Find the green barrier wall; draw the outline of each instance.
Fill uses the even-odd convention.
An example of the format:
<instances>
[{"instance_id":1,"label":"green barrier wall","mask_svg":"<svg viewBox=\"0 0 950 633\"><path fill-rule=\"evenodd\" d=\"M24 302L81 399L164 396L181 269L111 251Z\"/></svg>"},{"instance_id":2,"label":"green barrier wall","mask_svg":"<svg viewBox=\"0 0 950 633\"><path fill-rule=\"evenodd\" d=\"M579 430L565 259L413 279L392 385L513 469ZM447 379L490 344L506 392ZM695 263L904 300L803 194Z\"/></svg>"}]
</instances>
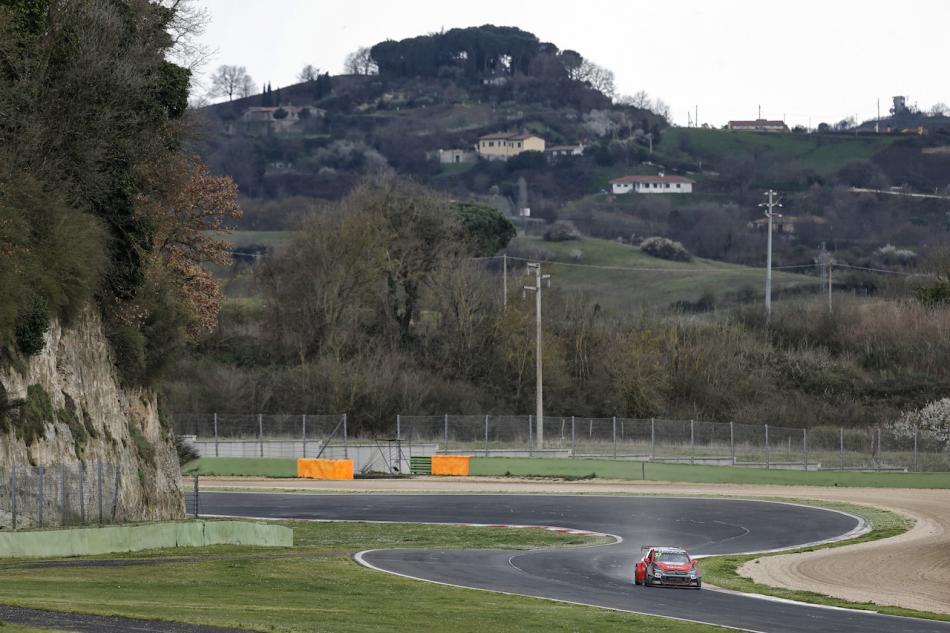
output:
<instances>
[{"instance_id":1,"label":"green barrier wall","mask_svg":"<svg viewBox=\"0 0 950 633\"><path fill-rule=\"evenodd\" d=\"M293 530L283 526L237 521L188 521L137 525L25 532L0 533L0 558L45 558L79 556L175 547L195 547L224 544L265 546L272 547L291 547L293 543Z\"/></svg>"}]
</instances>

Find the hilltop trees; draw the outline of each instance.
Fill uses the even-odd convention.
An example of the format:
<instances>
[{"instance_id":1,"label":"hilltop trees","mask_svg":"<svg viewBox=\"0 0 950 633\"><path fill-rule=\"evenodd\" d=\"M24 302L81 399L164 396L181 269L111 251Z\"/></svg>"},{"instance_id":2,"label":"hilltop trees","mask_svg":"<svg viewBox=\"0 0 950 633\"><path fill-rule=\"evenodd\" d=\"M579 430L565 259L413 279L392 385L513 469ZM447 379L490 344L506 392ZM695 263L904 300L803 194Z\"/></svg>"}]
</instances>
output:
<instances>
[{"instance_id":1,"label":"hilltop trees","mask_svg":"<svg viewBox=\"0 0 950 633\"><path fill-rule=\"evenodd\" d=\"M376 74L379 70L377 62L368 47L361 47L346 56L344 63L344 72L348 74L363 75L371 75Z\"/></svg>"},{"instance_id":2,"label":"hilltop trees","mask_svg":"<svg viewBox=\"0 0 950 633\"><path fill-rule=\"evenodd\" d=\"M320 69L310 64L306 64L297 76L298 82L307 82L314 81L320 76Z\"/></svg>"},{"instance_id":3,"label":"hilltop trees","mask_svg":"<svg viewBox=\"0 0 950 633\"><path fill-rule=\"evenodd\" d=\"M517 28L485 25L394 41L390 40L379 43L369 49L368 56L378 67L379 74L412 77L464 76L470 79L519 76L543 78L547 82L574 82L587 85L609 98L615 95L614 76L611 71L583 58L580 53L572 50L559 51L554 44L540 41L534 34ZM347 71L360 75L358 65L348 58ZM358 51L361 56L366 49Z\"/></svg>"},{"instance_id":4,"label":"hilltop trees","mask_svg":"<svg viewBox=\"0 0 950 633\"><path fill-rule=\"evenodd\" d=\"M233 65L220 65L211 78L212 84L210 96L222 97L226 96L230 102L236 96L242 98L249 96L254 92L255 87L252 79L245 67Z\"/></svg>"}]
</instances>

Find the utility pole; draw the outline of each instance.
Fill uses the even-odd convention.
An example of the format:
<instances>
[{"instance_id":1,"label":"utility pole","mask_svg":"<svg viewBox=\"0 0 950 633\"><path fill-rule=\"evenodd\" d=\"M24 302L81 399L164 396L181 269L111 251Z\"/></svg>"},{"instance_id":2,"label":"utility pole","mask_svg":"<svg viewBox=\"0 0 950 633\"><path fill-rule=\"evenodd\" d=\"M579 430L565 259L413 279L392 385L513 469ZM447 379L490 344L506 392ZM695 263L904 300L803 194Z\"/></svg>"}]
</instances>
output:
<instances>
[{"instance_id":1,"label":"utility pole","mask_svg":"<svg viewBox=\"0 0 950 633\"><path fill-rule=\"evenodd\" d=\"M820 291L827 294L828 308L830 313L832 310L832 281L831 274L832 260L831 255L827 250L823 241L822 248L818 258L820 270Z\"/></svg>"},{"instance_id":2,"label":"utility pole","mask_svg":"<svg viewBox=\"0 0 950 633\"><path fill-rule=\"evenodd\" d=\"M524 286L524 290L535 291L536 321L536 433L538 449L543 449L543 405L542 372L542 343L541 310L542 281L547 281L550 288L550 275L541 273L541 263L527 263L528 274L533 273L535 277L534 286Z\"/></svg>"},{"instance_id":3,"label":"utility pole","mask_svg":"<svg viewBox=\"0 0 950 633\"><path fill-rule=\"evenodd\" d=\"M508 288L507 280L508 272L507 274L508 266L507 268L508 259L507 252L503 256L503 307L507 308L508 298Z\"/></svg>"},{"instance_id":4,"label":"utility pole","mask_svg":"<svg viewBox=\"0 0 950 633\"><path fill-rule=\"evenodd\" d=\"M832 292L833 288L832 281L832 274L833 260L829 254L827 262L827 283L828 305L829 313L831 313L833 309L832 300Z\"/></svg>"},{"instance_id":5,"label":"utility pole","mask_svg":"<svg viewBox=\"0 0 950 633\"><path fill-rule=\"evenodd\" d=\"M783 217L779 214L774 212L774 208L783 206L775 198L776 192L770 189L764 195L768 196L768 202L758 204L766 209L764 213L768 219L767 254L767 263L766 284L765 301L767 322L770 321L772 311L771 304L772 282L772 247L773 217Z\"/></svg>"}]
</instances>

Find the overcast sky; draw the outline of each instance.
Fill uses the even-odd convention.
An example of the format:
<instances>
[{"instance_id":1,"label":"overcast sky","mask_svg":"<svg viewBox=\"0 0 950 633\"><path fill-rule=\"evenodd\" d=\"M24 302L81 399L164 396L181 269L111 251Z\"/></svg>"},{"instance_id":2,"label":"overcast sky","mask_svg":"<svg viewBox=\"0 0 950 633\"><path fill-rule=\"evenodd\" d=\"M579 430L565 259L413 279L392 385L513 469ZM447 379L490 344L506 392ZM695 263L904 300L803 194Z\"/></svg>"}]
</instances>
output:
<instances>
[{"instance_id":1,"label":"overcast sky","mask_svg":"<svg viewBox=\"0 0 950 633\"><path fill-rule=\"evenodd\" d=\"M907 0L898 3L873 0L794 0L780 3L769 0L650 0L561 2L526 0L480 0L469 2L422 0L339 2L308 0L197 0L210 11L211 22L202 40L214 51L205 68L205 76L220 64L244 65L257 83L270 81L274 87L291 84L307 62L333 74L341 72L344 57L357 47L451 28L488 24L517 26L563 48L570 48L615 72L618 92L626 95L642 89L672 105L674 122L683 126L698 104L699 121L719 125L730 119L755 118L761 105L762 116L813 126L855 115L860 120L875 117L878 99L885 116L893 95L908 95L909 103L927 109L936 102L950 102L950 84L942 67L950 56L950 41L946 32L950 11L947 0Z\"/></svg>"}]
</instances>

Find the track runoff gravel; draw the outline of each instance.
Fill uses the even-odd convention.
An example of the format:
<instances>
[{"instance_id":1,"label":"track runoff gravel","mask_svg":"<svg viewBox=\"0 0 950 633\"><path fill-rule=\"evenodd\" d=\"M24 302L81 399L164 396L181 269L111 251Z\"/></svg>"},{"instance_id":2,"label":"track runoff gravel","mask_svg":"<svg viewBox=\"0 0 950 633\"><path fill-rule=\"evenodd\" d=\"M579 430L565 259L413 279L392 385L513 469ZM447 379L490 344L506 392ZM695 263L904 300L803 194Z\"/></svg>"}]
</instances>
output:
<instances>
[{"instance_id":1,"label":"track runoff gravel","mask_svg":"<svg viewBox=\"0 0 950 633\"><path fill-rule=\"evenodd\" d=\"M805 553L764 557L741 567L739 572L761 584L820 593L851 601L876 603L950 615L950 490L942 490L700 484L598 480L572 482L464 477L450 478L421 477L408 480L361 480L340 482L244 478L206 478L202 479L202 488L293 489L326 492L390 492L619 494L710 495L815 500L853 503L889 510L914 519L915 526L906 533L889 539Z\"/></svg>"}]
</instances>

